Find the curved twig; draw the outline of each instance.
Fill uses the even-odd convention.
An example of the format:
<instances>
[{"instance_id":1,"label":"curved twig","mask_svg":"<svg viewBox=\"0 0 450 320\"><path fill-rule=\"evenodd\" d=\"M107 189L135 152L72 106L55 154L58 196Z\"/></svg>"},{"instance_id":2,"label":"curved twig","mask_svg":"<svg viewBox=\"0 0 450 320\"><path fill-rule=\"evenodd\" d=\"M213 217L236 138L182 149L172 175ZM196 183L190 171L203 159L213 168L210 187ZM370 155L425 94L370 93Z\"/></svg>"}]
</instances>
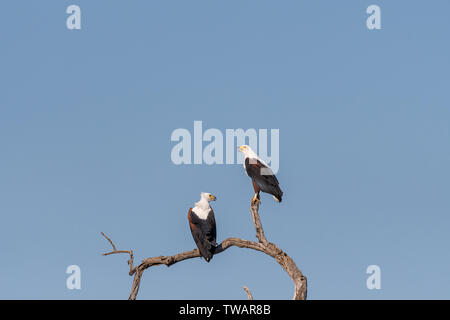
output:
<instances>
[{"instance_id":1,"label":"curved twig","mask_svg":"<svg viewBox=\"0 0 450 320\"><path fill-rule=\"evenodd\" d=\"M244 286L243 287L243 288L247 295L248 299L249 300L253 300L253 297L251 292L248 287Z\"/></svg>"},{"instance_id":2,"label":"curved twig","mask_svg":"<svg viewBox=\"0 0 450 320\"><path fill-rule=\"evenodd\" d=\"M227 238L215 249L215 254L221 253L230 247L235 246L241 248L246 248L262 252L274 258L288 274L294 282L294 300L305 300L307 297L307 280L295 263L296 262L277 246L266 239L264 233L259 215L259 200L251 205L250 209L256 232L257 242L235 238ZM161 256L144 259L139 265L133 268L133 251L117 250L112 241L102 232L102 235L109 241L113 248L113 251L102 255L107 255L119 253L127 253L131 256L128 262L130 269L129 274L134 276L132 287L129 300L135 300L138 294L141 278L144 271L148 268L159 265L163 265L170 266L176 263L189 259L200 257L200 252L196 249L176 254L172 256ZM252 296L248 288L244 288L250 300Z\"/></svg>"},{"instance_id":3,"label":"curved twig","mask_svg":"<svg viewBox=\"0 0 450 320\"><path fill-rule=\"evenodd\" d=\"M131 250L125 251L127 250L117 250L116 247L110 238L106 236L102 231L101 233L109 242L113 248L113 251L109 252L103 254L103 256L112 255L110 254L128 253L130 257L129 261L128 259L128 264L130 268L129 273L130 277L135 271L133 265L134 264L134 260L133 251Z\"/></svg>"}]
</instances>

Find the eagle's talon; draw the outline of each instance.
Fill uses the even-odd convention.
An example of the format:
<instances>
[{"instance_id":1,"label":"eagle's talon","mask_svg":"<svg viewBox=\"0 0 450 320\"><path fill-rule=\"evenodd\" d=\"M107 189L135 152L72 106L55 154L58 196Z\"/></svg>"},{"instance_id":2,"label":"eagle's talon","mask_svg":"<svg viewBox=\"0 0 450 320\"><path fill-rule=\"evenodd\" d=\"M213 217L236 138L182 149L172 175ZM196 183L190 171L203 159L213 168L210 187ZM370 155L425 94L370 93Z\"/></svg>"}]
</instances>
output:
<instances>
[{"instance_id":1,"label":"eagle's talon","mask_svg":"<svg viewBox=\"0 0 450 320\"><path fill-rule=\"evenodd\" d=\"M257 194L255 194L252 199L251 202L252 205L258 204L260 203L260 199L259 199Z\"/></svg>"}]
</instances>

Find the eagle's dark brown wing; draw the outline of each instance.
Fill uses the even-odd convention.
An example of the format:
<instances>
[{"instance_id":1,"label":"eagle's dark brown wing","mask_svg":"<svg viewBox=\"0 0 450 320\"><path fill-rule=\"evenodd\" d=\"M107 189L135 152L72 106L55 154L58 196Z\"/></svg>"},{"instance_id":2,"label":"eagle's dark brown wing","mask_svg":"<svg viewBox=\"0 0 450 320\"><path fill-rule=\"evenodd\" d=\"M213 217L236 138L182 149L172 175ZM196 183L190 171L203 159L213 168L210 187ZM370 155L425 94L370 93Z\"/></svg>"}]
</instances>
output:
<instances>
[{"instance_id":1,"label":"eagle's dark brown wing","mask_svg":"<svg viewBox=\"0 0 450 320\"><path fill-rule=\"evenodd\" d=\"M208 262L210 261L214 253L215 247L217 246L216 241L216 228L213 210L211 209L208 215L207 219L204 220L199 218L190 207L188 214L188 218L192 236L203 258Z\"/></svg>"},{"instance_id":2,"label":"eagle's dark brown wing","mask_svg":"<svg viewBox=\"0 0 450 320\"><path fill-rule=\"evenodd\" d=\"M245 168L248 175L259 188L262 192L268 193L272 195L280 202L282 201L282 197L283 193L279 186L278 180L271 169L258 160L256 159L245 158Z\"/></svg>"}]
</instances>

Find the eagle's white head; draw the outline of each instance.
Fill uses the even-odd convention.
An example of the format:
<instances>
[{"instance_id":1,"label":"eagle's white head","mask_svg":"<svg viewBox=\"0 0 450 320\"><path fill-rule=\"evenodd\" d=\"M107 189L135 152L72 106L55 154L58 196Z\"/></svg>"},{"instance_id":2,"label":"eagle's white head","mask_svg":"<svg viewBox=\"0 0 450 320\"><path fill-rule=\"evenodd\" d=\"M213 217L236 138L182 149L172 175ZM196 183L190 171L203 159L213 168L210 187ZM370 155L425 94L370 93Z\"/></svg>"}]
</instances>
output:
<instances>
[{"instance_id":1,"label":"eagle's white head","mask_svg":"<svg viewBox=\"0 0 450 320\"><path fill-rule=\"evenodd\" d=\"M194 212L202 219L206 219L208 215L211 208L210 207L209 202L211 201L215 201L216 197L213 195L209 193L201 192L201 197L199 201L195 203Z\"/></svg>"},{"instance_id":2,"label":"eagle's white head","mask_svg":"<svg viewBox=\"0 0 450 320\"><path fill-rule=\"evenodd\" d=\"M216 197L210 193L201 192L201 200L208 201L206 202L215 201L216 199Z\"/></svg>"},{"instance_id":3,"label":"eagle's white head","mask_svg":"<svg viewBox=\"0 0 450 320\"><path fill-rule=\"evenodd\" d=\"M259 158L255 152L250 148L251 147L247 145L243 145L239 147L238 146L238 150L243 153L245 157L259 159Z\"/></svg>"}]
</instances>

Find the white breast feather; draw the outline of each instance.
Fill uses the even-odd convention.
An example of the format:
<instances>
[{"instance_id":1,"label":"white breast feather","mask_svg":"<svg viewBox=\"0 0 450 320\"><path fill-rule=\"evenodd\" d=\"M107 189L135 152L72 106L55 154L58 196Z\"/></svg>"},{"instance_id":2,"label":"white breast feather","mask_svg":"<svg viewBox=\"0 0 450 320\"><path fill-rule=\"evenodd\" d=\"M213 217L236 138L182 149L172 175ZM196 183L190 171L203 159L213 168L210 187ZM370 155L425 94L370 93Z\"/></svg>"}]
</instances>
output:
<instances>
[{"instance_id":1,"label":"white breast feather","mask_svg":"<svg viewBox=\"0 0 450 320\"><path fill-rule=\"evenodd\" d=\"M207 208L200 206L195 206L192 210L200 219L205 220L206 220L211 209L209 206Z\"/></svg>"}]
</instances>

